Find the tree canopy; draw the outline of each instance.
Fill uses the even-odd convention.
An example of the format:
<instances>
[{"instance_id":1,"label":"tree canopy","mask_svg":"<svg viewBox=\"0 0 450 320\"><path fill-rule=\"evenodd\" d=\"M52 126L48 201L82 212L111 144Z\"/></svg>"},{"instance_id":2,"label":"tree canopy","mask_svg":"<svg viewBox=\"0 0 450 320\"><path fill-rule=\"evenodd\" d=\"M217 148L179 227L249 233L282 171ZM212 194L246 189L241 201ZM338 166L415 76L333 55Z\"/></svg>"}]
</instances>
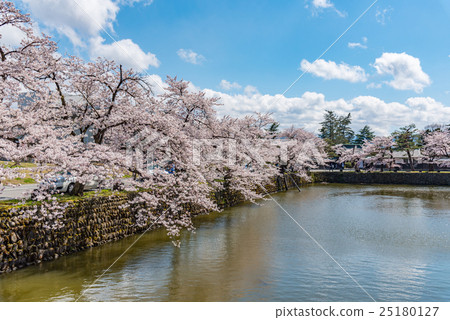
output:
<instances>
[{"instance_id":1,"label":"tree canopy","mask_svg":"<svg viewBox=\"0 0 450 320\"><path fill-rule=\"evenodd\" d=\"M353 130L350 128L351 120L351 115L350 113L345 116L341 116L337 115L334 111L326 110L324 115L324 119L321 123L320 134L319 136L326 141L329 145L346 144L350 143L353 138L354 134Z\"/></svg>"},{"instance_id":2,"label":"tree canopy","mask_svg":"<svg viewBox=\"0 0 450 320\"><path fill-rule=\"evenodd\" d=\"M0 5L0 25L20 29L25 37L16 48L0 44L0 159L7 159L11 165L0 165L0 192L6 180L22 176L13 164L32 161L38 165L29 174L38 182L53 180L55 175L71 173L81 187L91 179L97 179L103 188L120 183L128 174L134 176L125 190L140 192L128 205L136 209L137 223L148 222L165 226L170 237L177 238L182 229L193 230L192 213L186 208L195 208L195 214L205 214L220 208L211 196L215 192L238 193L244 198L253 202L266 194L259 192L275 177L289 173L306 177L306 171L324 163L323 142L313 134L297 128L279 131L278 124L270 115L257 113L238 118L227 116L218 118L215 107L221 102L216 98L207 96L205 92L192 89L188 82L176 77L167 77L162 95L155 95L146 76L103 58L88 62L73 56L62 56L57 51L57 44L48 36L35 34L30 18L16 9L13 3L2 1ZM24 206L17 210L31 219L49 220L51 229L59 227L53 209L64 210L48 189L42 189L35 198L41 202L39 211L36 206Z\"/></svg>"},{"instance_id":3,"label":"tree canopy","mask_svg":"<svg viewBox=\"0 0 450 320\"><path fill-rule=\"evenodd\" d=\"M371 141L375 136L375 134L370 127L371 126L365 125L362 129L361 128L355 136L355 137L353 141L354 144L362 145L365 141Z\"/></svg>"},{"instance_id":4,"label":"tree canopy","mask_svg":"<svg viewBox=\"0 0 450 320\"><path fill-rule=\"evenodd\" d=\"M414 168L414 164L413 155L414 150L420 149L422 143L421 140L421 136L418 129L417 129L415 124L410 124L397 130L392 133L392 137L396 144L395 150L407 152L408 160L411 170L415 169Z\"/></svg>"}]
</instances>

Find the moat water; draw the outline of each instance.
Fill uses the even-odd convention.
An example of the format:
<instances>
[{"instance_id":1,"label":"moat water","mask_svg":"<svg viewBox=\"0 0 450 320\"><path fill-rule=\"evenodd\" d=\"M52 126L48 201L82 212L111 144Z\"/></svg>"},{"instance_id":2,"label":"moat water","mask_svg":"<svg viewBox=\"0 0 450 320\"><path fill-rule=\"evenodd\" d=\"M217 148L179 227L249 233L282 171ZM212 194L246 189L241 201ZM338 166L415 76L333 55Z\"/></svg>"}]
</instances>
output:
<instances>
[{"instance_id":1,"label":"moat water","mask_svg":"<svg viewBox=\"0 0 450 320\"><path fill-rule=\"evenodd\" d=\"M174 247L163 231L147 233L109 269L110 265L136 240L139 235L45 263L0 276L0 301L120 301L371 301L369 295L378 301L450 301L450 187L373 186L329 184L305 187L300 194L297 190L272 195L276 200L304 229L303 231L273 200L263 201L260 205L244 204L228 209L222 213L196 218L196 234L183 233L181 248ZM323 248L310 238L304 230L308 232ZM350 278L343 269L355 279Z\"/></svg>"}]
</instances>

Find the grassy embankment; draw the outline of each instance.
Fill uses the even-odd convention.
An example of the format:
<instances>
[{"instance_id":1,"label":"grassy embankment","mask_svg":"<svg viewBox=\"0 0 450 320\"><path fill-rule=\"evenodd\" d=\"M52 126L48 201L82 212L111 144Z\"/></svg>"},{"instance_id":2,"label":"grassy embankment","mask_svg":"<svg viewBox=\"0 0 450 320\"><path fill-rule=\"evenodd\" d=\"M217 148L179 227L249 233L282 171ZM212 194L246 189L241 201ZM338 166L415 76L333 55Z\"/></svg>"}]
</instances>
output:
<instances>
[{"instance_id":1,"label":"grassy embankment","mask_svg":"<svg viewBox=\"0 0 450 320\"><path fill-rule=\"evenodd\" d=\"M24 177L18 177L14 179L8 179L2 180L2 183L5 184L19 185L24 184L33 184L37 182L31 177L32 169L38 168L37 167L37 165L33 163L22 163L16 164L9 161L0 161L0 167L9 168L16 168L20 173L24 174Z\"/></svg>"},{"instance_id":2,"label":"grassy embankment","mask_svg":"<svg viewBox=\"0 0 450 320\"><path fill-rule=\"evenodd\" d=\"M61 202L72 202L99 196L101 197L105 197L114 195L125 194L125 191L114 191L107 189L97 190L84 192L83 196L73 196L62 194L56 194L55 197ZM38 205L42 202L38 201L28 200L24 201L19 199L13 199L11 200L0 200L0 210L6 210L12 208L19 208L23 206Z\"/></svg>"}]
</instances>

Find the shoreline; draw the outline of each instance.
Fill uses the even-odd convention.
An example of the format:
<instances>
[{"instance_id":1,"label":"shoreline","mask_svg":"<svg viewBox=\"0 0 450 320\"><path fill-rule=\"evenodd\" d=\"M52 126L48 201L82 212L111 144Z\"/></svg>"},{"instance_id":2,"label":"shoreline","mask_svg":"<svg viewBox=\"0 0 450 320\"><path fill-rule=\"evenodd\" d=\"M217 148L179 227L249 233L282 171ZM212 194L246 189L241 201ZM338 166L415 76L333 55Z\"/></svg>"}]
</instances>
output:
<instances>
[{"instance_id":1,"label":"shoreline","mask_svg":"<svg viewBox=\"0 0 450 320\"><path fill-rule=\"evenodd\" d=\"M31 265L35 265L47 261L51 261L63 256L82 251L144 232L159 229L159 225L152 227L150 221L143 225L138 225L135 212L131 209L122 207L133 198L133 193L126 193L117 195L99 195L88 198L83 198L71 201L61 220L63 227L59 229L49 229L44 221L38 221L22 217L7 207L0 207L0 274L14 271ZM246 201L238 194L218 192L213 196L221 209L231 207ZM279 181L275 181L265 188L270 193L286 191L285 184ZM285 181L288 189L296 188L296 185L304 185L308 183L297 177L294 184L290 178ZM198 215L194 212L188 211L192 215Z\"/></svg>"},{"instance_id":2,"label":"shoreline","mask_svg":"<svg viewBox=\"0 0 450 320\"><path fill-rule=\"evenodd\" d=\"M133 198L133 193L115 195L97 195L90 198L83 198L72 201L70 206L66 211L62 219L63 227L59 229L50 229L46 227L45 223L21 217L13 212L8 208L0 208L0 274L5 273L47 261L51 261L63 256L82 251L144 232L159 229L160 226L151 227L149 222L142 226L137 225L135 213L129 208L121 207ZM297 177L295 183L290 179L286 180L288 189L294 189L299 185L303 186L307 184L317 183L372 184L410 185L415 186L450 186L450 174L431 173L359 172L334 172L316 171L310 173L312 181L307 182ZM227 208L246 202L239 194L222 193L218 192L213 196L221 208ZM269 193L276 193L286 191L284 183L281 179L266 187ZM189 214L196 215L195 211Z\"/></svg>"},{"instance_id":3,"label":"shoreline","mask_svg":"<svg viewBox=\"0 0 450 320\"><path fill-rule=\"evenodd\" d=\"M388 171L382 172L356 172L342 171L344 172L336 171L317 171L311 172L311 176L314 182L340 183L357 184L384 184L421 186L450 186L450 173L421 172L392 172Z\"/></svg>"}]
</instances>

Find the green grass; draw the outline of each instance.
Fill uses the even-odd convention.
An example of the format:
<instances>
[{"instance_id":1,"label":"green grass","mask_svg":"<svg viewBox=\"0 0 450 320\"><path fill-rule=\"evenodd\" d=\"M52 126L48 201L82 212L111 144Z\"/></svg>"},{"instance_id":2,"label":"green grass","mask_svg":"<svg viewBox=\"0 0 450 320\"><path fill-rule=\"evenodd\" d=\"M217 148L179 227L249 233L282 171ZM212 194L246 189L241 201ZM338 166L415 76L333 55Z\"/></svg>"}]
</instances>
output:
<instances>
[{"instance_id":1,"label":"green grass","mask_svg":"<svg viewBox=\"0 0 450 320\"><path fill-rule=\"evenodd\" d=\"M104 189L100 191L92 191L84 192L83 196L73 196L62 194L56 194L55 197L62 203L66 202L70 202L97 197L105 197L115 195L124 195L128 192L122 191L113 191L108 189ZM19 208L24 206L37 205L41 203L41 201L26 200L24 204L21 204L23 200L15 199L10 200L4 200L0 201L0 209L7 210L13 208Z\"/></svg>"},{"instance_id":2,"label":"green grass","mask_svg":"<svg viewBox=\"0 0 450 320\"><path fill-rule=\"evenodd\" d=\"M41 203L42 202L36 201L28 200L23 203L22 205L22 201L17 199L13 199L11 200L4 200L0 201L0 212L3 210L7 211L8 210L14 208L20 208L26 206L37 205Z\"/></svg>"},{"instance_id":3,"label":"green grass","mask_svg":"<svg viewBox=\"0 0 450 320\"><path fill-rule=\"evenodd\" d=\"M57 193L56 198L64 202L65 201L76 201L82 199L87 199L92 198L97 196L104 197L113 195L126 194L126 192L124 191L113 191L109 189L103 189L99 191L88 191L83 193L83 196L74 196L63 194L58 194Z\"/></svg>"},{"instance_id":4,"label":"green grass","mask_svg":"<svg viewBox=\"0 0 450 320\"><path fill-rule=\"evenodd\" d=\"M9 161L0 161L0 165L1 165L8 168L34 168L38 166L34 163L30 163L24 162L17 164L13 162Z\"/></svg>"},{"instance_id":5,"label":"green grass","mask_svg":"<svg viewBox=\"0 0 450 320\"><path fill-rule=\"evenodd\" d=\"M27 177L23 178L17 177L13 179L6 179L2 180L2 183L6 185L6 184L13 185L31 184L35 184L37 183L33 178L29 177Z\"/></svg>"},{"instance_id":6,"label":"green grass","mask_svg":"<svg viewBox=\"0 0 450 320\"><path fill-rule=\"evenodd\" d=\"M2 180L3 185L4 184L10 184L14 185L23 184L33 184L37 182L30 176L32 172L31 168L37 168L37 165L33 163L16 163L9 161L0 161L0 167L16 169L18 169L17 171L23 174L26 174L24 178L19 177L12 179L8 179Z\"/></svg>"},{"instance_id":7,"label":"green grass","mask_svg":"<svg viewBox=\"0 0 450 320\"><path fill-rule=\"evenodd\" d=\"M14 179L16 181L22 184L33 184L37 182L32 178L28 177L24 178L20 178L18 177Z\"/></svg>"}]
</instances>

